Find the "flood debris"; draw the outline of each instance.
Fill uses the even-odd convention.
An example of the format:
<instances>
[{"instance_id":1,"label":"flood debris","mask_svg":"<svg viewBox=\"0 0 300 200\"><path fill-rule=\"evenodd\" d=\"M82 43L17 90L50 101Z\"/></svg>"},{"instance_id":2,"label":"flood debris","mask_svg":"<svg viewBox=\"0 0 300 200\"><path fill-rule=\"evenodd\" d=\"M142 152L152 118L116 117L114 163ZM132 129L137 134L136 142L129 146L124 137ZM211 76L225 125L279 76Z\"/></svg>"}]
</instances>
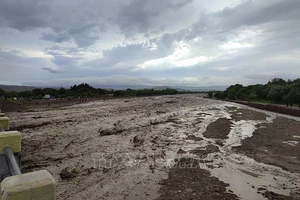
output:
<instances>
[{"instance_id":1,"label":"flood debris","mask_svg":"<svg viewBox=\"0 0 300 200\"><path fill-rule=\"evenodd\" d=\"M135 137L134 135L133 141L132 139L135 148L136 147L137 147L142 145L144 141L143 137L142 139L141 136L137 135Z\"/></svg>"},{"instance_id":2,"label":"flood debris","mask_svg":"<svg viewBox=\"0 0 300 200\"><path fill-rule=\"evenodd\" d=\"M69 179L73 178L77 176L77 172L75 168L74 168L67 167L63 169L60 173L61 174L59 174L62 179Z\"/></svg>"}]
</instances>

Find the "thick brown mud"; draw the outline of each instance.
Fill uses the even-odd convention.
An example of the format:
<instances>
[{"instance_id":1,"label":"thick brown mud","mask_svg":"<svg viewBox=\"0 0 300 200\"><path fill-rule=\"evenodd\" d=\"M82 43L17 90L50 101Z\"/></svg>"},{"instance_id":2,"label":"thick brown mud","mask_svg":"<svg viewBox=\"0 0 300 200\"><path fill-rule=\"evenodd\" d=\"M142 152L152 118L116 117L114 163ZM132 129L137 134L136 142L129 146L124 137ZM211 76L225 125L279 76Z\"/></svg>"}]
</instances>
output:
<instances>
[{"instance_id":1,"label":"thick brown mud","mask_svg":"<svg viewBox=\"0 0 300 200\"><path fill-rule=\"evenodd\" d=\"M300 119L253 109L237 104L206 99L198 95L178 95L172 96L118 99L90 102L83 104L30 112L22 112L8 113L12 127L22 132L22 167L23 173L43 169L47 170L55 177L57 184L57 200L73 199L90 199L223 199L295 199L299 199L300 175L299 149L300 133L299 123ZM179 163L185 166L192 164L200 167L175 167Z\"/></svg>"}]
</instances>

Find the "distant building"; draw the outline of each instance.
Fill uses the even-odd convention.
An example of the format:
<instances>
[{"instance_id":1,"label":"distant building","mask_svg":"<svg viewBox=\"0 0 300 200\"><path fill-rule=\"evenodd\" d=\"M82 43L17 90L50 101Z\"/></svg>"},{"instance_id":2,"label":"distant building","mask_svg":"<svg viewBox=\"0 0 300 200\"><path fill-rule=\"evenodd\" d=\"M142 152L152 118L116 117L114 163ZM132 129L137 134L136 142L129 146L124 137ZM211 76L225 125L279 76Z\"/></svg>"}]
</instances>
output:
<instances>
[{"instance_id":1,"label":"distant building","mask_svg":"<svg viewBox=\"0 0 300 200\"><path fill-rule=\"evenodd\" d=\"M48 94L44 96L44 99L47 100L56 100L56 97Z\"/></svg>"}]
</instances>

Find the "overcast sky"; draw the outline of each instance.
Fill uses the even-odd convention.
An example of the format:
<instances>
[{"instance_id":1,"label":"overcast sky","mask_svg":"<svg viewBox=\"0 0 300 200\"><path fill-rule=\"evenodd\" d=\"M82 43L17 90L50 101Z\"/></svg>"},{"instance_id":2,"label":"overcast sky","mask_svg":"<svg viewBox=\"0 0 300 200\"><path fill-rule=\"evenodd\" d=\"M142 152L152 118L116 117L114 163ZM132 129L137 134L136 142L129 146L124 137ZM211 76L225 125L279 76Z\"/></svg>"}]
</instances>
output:
<instances>
[{"instance_id":1,"label":"overcast sky","mask_svg":"<svg viewBox=\"0 0 300 200\"><path fill-rule=\"evenodd\" d=\"M0 84L14 84L44 86L68 86L85 82L94 85L141 85L154 86L158 85L171 86L203 86L226 85L238 83L246 84L265 83L273 77L292 78L299 78L300 72L300 0L294 0L114 0L0 0Z\"/></svg>"}]
</instances>

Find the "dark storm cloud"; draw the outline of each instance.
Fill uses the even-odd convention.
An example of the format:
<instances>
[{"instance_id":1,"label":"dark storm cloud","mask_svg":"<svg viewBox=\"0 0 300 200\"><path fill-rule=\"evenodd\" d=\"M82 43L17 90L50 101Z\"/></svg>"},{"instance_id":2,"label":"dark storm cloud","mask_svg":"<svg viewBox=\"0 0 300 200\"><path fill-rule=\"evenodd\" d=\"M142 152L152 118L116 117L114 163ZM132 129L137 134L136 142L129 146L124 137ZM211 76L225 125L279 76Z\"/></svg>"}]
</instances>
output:
<instances>
[{"instance_id":1,"label":"dark storm cloud","mask_svg":"<svg viewBox=\"0 0 300 200\"><path fill-rule=\"evenodd\" d=\"M176 10L192 2L194 0L174 0L176 1L170 0L161 1L145 0L144 1L138 0L134 0L127 6L122 8L118 13L116 17L113 21L118 24L123 33L127 36L131 36L137 33L146 33L150 31L160 31L158 30L150 30L152 23L156 22L151 22L151 18L159 16L162 12L166 12L167 9L172 9ZM163 20L165 19L160 19Z\"/></svg>"},{"instance_id":2,"label":"dark storm cloud","mask_svg":"<svg viewBox=\"0 0 300 200\"><path fill-rule=\"evenodd\" d=\"M49 26L49 22L48 20L50 16L48 15L50 10L47 4L45 4L45 1L35 1L35 2L28 0L21 1L13 0L2 0L0 4L0 25L2 26L11 27L23 31L39 27L43 28Z\"/></svg>"},{"instance_id":3,"label":"dark storm cloud","mask_svg":"<svg viewBox=\"0 0 300 200\"><path fill-rule=\"evenodd\" d=\"M0 26L13 28L21 31L25 31L40 28L50 28L51 32L44 32L40 39L59 43L73 39L79 47L84 47L89 46L95 43L95 41L99 39L99 33L106 30L106 28L102 21L99 21L99 15L92 12L88 12L89 8L85 6L84 2L76 1L78 2L70 1L44 1L26 0L22 1L14 0L2 0L0 8ZM83 14L78 13L83 11ZM94 6L97 8L98 4Z\"/></svg>"},{"instance_id":4,"label":"dark storm cloud","mask_svg":"<svg viewBox=\"0 0 300 200\"><path fill-rule=\"evenodd\" d=\"M48 71L50 73L55 74L62 73L60 71L49 68L45 67L41 68L42 69Z\"/></svg>"}]
</instances>

